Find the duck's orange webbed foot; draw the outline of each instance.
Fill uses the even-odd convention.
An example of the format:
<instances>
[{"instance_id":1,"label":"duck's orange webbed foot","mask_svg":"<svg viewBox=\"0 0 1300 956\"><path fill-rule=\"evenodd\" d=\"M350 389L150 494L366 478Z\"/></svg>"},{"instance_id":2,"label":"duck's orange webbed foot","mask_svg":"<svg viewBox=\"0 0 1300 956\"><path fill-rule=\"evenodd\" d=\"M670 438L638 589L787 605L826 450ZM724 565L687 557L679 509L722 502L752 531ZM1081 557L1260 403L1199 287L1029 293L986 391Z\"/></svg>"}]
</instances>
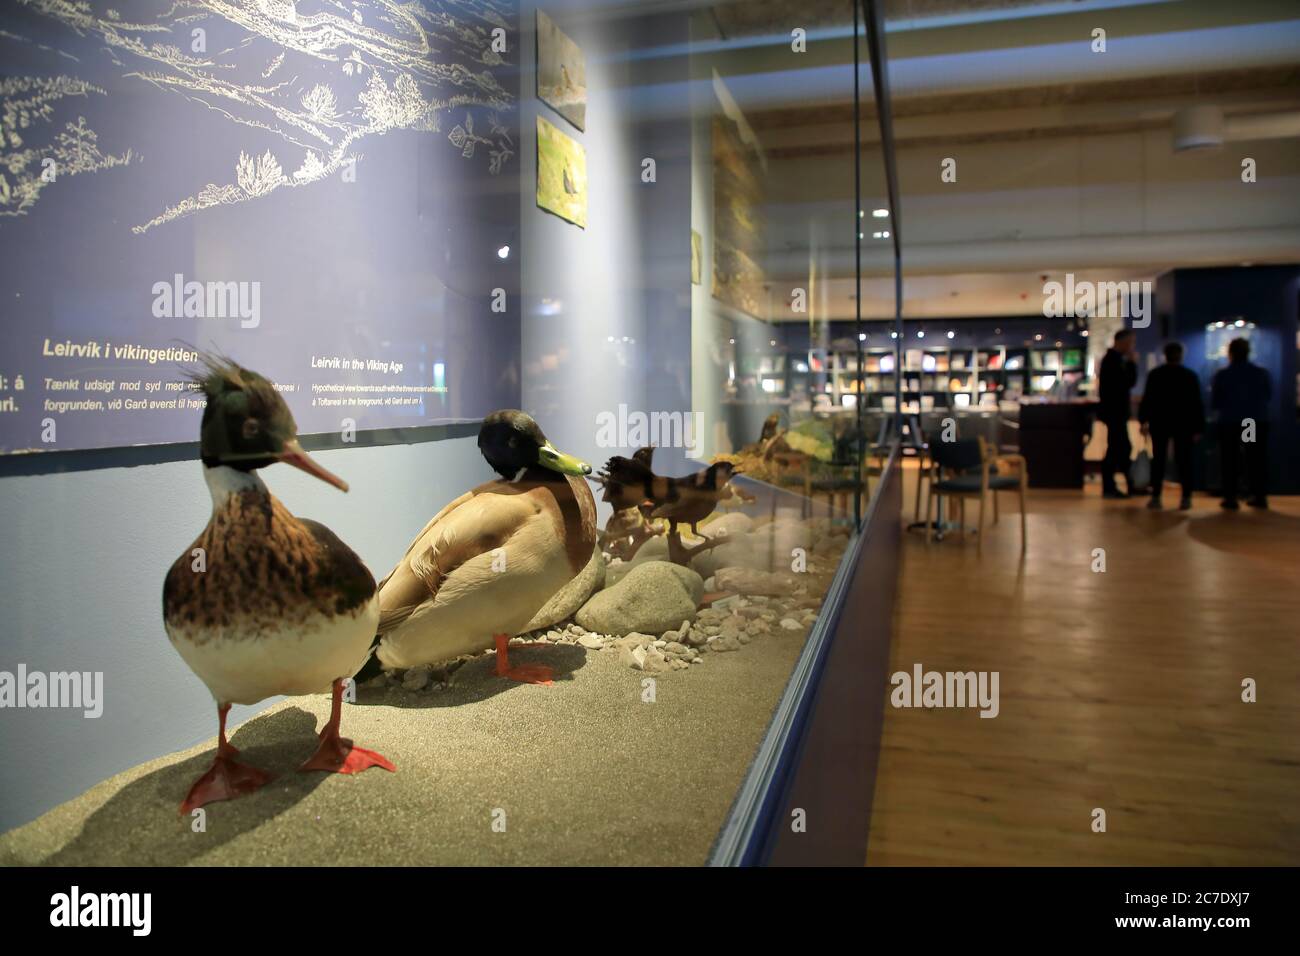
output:
<instances>
[{"instance_id":1,"label":"duck's orange webbed foot","mask_svg":"<svg viewBox=\"0 0 1300 956\"><path fill-rule=\"evenodd\" d=\"M496 672L498 676L525 683L544 685L551 685L553 681L553 669L545 665L517 665L512 667L509 662L508 653L509 635L499 634L494 636L496 647Z\"/></svg>"},{"instance_id":2,"label":"duck's orange webbed foot","mask_svg":"<svg viewBox=\"0 0 1300 956\"><path fill-rule=\"evenodd\" d=\"M351 739L341 737L339 729L343 680L338 678L334 683L331 718L319 735L320 743L315 753L299 767L299 772L315 770L348 774L358 773L376 765L391 772L397 771L395 765L381 754L355 745Z\"/></svg>"}]
</instances>

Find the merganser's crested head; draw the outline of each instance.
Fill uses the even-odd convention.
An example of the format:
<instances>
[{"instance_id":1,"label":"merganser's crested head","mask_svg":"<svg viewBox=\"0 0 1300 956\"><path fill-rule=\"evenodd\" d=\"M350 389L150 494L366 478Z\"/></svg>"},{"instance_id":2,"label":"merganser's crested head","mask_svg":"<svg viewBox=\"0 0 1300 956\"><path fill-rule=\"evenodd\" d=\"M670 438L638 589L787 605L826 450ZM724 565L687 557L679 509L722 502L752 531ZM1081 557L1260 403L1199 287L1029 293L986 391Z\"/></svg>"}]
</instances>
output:
<instances>
[{"instance_id":1,"label":"merganser's crested head","mask_svg":"<svg viewBox=\"0 0 1300 956\"><path fill-rule=\"evenodd\" d=\"M478 437L478 446L484 458L493 469L504 478L514 479L524 470L538 466L566 475L583 476L591 473L591 466L576 458L558 451L548 440L535 420L525 412L513 409L506 409L493 412L485 418Z\"/></svg>"},{"instance_id":2,"label":"merganser's crested head","mask_svg":"<svg viewBox=\"0 0 1300 956\"><path fill-rule=\"evenodd\" d=\"M278 462L289 464L347 492L347 483L315 462L302 448L298 440L296 423L286 403L268 379L223 357L202 353L200 359L202 367L190 374L207 398L201 426L201 459L206 467L226 466L242 471L249 471Z\"/></svg>"}]
</instances>

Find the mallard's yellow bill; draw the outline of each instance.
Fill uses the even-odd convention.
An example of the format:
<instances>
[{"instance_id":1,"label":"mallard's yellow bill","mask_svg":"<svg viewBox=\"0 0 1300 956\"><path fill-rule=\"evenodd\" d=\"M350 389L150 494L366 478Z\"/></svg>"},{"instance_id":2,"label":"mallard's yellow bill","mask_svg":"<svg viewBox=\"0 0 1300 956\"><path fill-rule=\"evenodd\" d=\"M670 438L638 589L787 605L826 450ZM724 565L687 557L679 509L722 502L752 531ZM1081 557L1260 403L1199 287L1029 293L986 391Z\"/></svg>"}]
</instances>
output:
<instances>
[{"instance_id":1,"label":"mallard's yellow bill","mask_svg":"<svg viewBox=\"0 0 1300 956\"><path fill-rule=\"evenodd\" d=\"M583 476L591 474L592 470L590 465L572 456L563 453L555 449L549 442L539 450L539 464L549 469L566 475Z\"/></svg>"}]
</instances>

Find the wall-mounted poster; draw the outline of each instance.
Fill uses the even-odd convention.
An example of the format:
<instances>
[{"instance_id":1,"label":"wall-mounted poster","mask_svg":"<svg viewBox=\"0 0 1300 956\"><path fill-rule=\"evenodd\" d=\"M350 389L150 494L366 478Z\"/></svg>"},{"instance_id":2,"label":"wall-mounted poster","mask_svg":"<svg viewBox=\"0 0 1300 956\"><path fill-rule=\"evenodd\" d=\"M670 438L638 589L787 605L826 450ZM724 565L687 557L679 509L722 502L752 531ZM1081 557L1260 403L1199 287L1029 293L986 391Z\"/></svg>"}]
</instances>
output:
<instances>
[{"instance_id":1,"label":"wall-mounted poster","mask_svg":"<svg viewBox=\"0 0 1300 956\"><path fill-rule=\"evenodd\" d=\"M587 180L585 151L582 146L545 119L538 117L536 121L537 135L537 202L539 206L585 229L587 221Z\"/></svg>"},{"instance_id":2,"label":"wall-mounted poster","mask_svg":"<svg viewBox=\"0 0 1300 956\"><path fill-rule=\"evenodd\" d=\"M702 285L702 236L696 230L691 230L691 283L695 285Z\"/></svg>"},{"instance_id":3,"label":"wall-mounted poster","mask_svg":"<svg viewBox=\"0 0 1300 956\"><path fill-rule=\"evenodd\" d=\"M584 56L578 45L558 28L548 16L539 10L537 14L537 96L580 130L585 130L586 86Z\"/></svg>"},{"instance_id":4,"label":"wall-mounted poster","mask_svg":"<svg viewBox=\"0 0 1300 956\"><path fill-rule=\"evenodd\" d=\"M30 0L0 9L0 451L50 450L195 441L203 402L182 374L198 348L217 350L266 374L284 394L303 434L468 421L518 401L518 315L493 313L490 289L517 287L518 257L502 260L495 254L518 230L518 68L491 50L494 28L517 28L517 6L505 0L391 2L355 0L343 5L285 3L122 3L117 0ZM485 322L495 323L491 351L482 348Z\"/></svg>"},{"instance_id":5,"label":"wall-mounted poster","mask_svg":"<svg viewBox=\"0 0 1300 956\"><path fill-rule=\"evenodd\" d=\"M715 298L740 311L758 318L767 318L766 294L763 287L766 280L762 265L764 228L762 210L765 199L765 173L764 160L752 130L720 81L714 81L721 105L712 122L712 148L714 195L713 273L712 291Z\"/></svg>"}]
</instances>

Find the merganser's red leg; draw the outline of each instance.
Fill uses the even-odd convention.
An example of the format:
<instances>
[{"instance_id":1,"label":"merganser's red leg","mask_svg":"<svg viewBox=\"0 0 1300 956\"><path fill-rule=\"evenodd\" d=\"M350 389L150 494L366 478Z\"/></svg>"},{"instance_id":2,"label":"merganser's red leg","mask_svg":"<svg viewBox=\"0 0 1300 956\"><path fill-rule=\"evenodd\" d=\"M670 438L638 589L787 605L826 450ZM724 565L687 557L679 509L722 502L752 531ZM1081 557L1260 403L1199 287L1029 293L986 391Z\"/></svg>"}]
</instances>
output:
<instances>
[{"instance_id":1,"label":"merganser's red leg","mask_svg":"<svg viewBox=\"0 0 1300 956\"><path fill-rule=\"evenodd\" d=\"M234 759L240 752L226 740L226 719L231 704L218 704L219 726L219 740L216 754L209 770L193 784L187 796L180 806L180 814L186 814L197 808L212 802L231 799L253 792L272 779L273 775L259 769L238 762Z\"/></svg>"},{"instance_id":2,"label":"merganser's red leg","mask_svg":"<svg viewBox=\"0 0 1300 956\"><path fill-rule=\"evenodd\" d=\"M374 765L395 773L396 766L381 754L354 745L353 740L340 737L339 730L344 679L334 680L331 717L319 736L320 743L315 754L300 766L299 771L319 770L349 774L358 773Z\"/></svg>"},{"instance_id":3,"label":"merganser's red leg","mask_svg":"<svg viewBox=\"0 0 1300 956\"><path fill-rule=\"evenodd\" d=\"M496 675L525 683L548 685L552 684L553 669L545 665L521 665L510 667L508 655L509 634L495 634L494 638L496 647Z\"/></svg>"}]
</instances>

